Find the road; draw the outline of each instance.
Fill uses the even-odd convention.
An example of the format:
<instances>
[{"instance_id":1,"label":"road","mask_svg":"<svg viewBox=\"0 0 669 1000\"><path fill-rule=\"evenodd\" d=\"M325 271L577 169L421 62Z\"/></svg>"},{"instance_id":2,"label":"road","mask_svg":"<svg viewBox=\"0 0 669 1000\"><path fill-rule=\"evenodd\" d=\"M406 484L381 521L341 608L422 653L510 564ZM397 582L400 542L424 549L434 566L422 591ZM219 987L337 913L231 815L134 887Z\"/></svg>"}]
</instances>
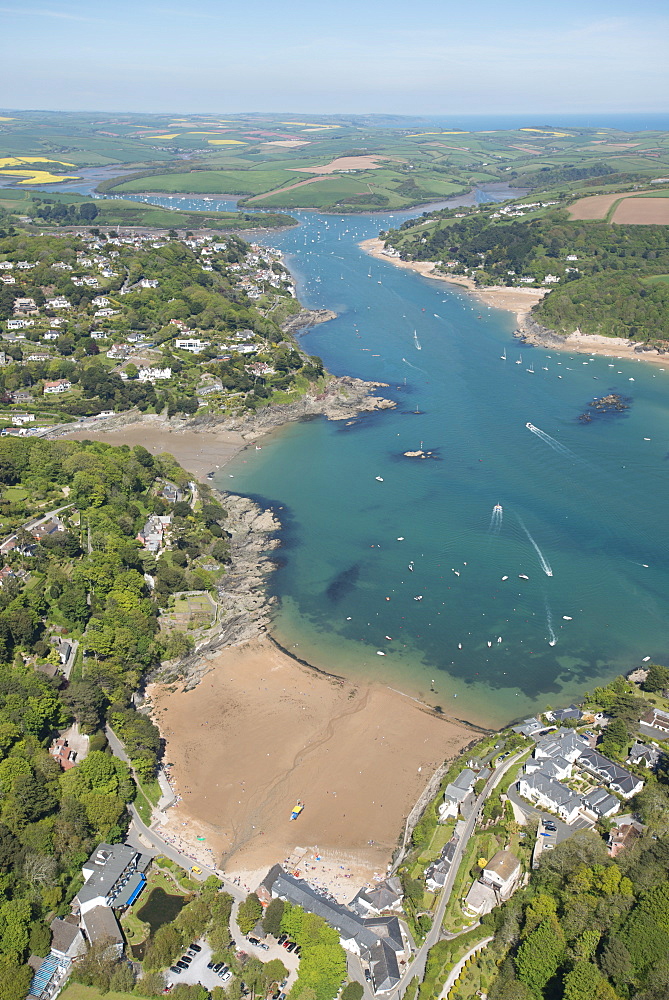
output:
<instances>
[{"instance_id":1,"label":"road","mask_svg":"<svg viewBox=\"0 0 669 1000\"><path fill-rule=\"evenodd\" d=\"M446 907L449 901L465 850L474 831L485 801L509 769L517 763L529 751L525 747L498 766L488 780L484 788L479 795L465 824L463 833L456 848L455 855L437 906L432 927L410 966L408 966L398 986L398 997L402 995L411 979L418 975L419 982L424 978L427 953L441 937L441 928Z\"/></svg>"},{"instance_id":2,"label":"road","mask_svg":"<svg viewBox=\"0 0 669 1000\"><path fill-rule=\"evenodd\" d=\"M147 846L143 841L147 842L159 852L185 869L190 871L195 859L178 850L154 830L143 822L134 804L130 803L128 809L132 817L132 824L126 839L128 843L145 851ZM221 881L224 887L238 902L246 898L246 894L237 885L221 876L220 872L206 865L200 861L196 861L197 866L201 869L201 874L191 873L191 877L201 881L213 875ZM106 725L105 730L111 751L117 758L130 765L128 756L121 742L110 727Z\"/></svg>"},{"instance_id":3,"label":"road","mask_svg":"<svg viewBox=\"0 0 669 1000\"><path fill-rule=\"evenodd\" d=\"M548 820L553 822L557 828L555 840L557 844L565 840L579 829L592 829L593 823L580 816L573 824L569 825L550 812L537 808L519 795L516 789L512 788L508 792L509 800L515 804L527 818L534 817L541 820Z\"/></svg>"}]
</instances>

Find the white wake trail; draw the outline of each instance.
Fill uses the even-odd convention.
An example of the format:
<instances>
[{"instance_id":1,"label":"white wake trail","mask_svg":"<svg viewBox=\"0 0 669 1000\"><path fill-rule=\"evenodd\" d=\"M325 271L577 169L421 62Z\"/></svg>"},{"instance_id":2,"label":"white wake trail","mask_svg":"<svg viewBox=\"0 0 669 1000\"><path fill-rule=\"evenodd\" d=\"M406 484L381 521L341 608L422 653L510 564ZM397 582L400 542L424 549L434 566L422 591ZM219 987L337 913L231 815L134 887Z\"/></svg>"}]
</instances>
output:
<instances>
[{"instance_id":1,"label":"white wake trail","mask_svg":"<svg viewBox=\"0 0 669 1000\"><path fill-rule=\"evenodd\" d=\"M547 576L552 577L553 573L552 569L549 563L545 558L538 545L520 518L519 517L519 522L522 528L536 552L540 562L542 569Z\"/></svg>"},{"instance_id":2,"label":"white wake trail","mask_svg":"<svg viewBox=\"0 0 669 1000\"><path fill-rule=\"evenodd\" d=\"M572 459L576 459L576 455L566 447L542 430L528 421L525 426L529 430L542 441L550 446L554 450L565 457Z\"/></svg>"},{"instance_id":3,"label":"white wake trail","mask_svg":"<svg viewBox=\"0 0 669 1000\"><path fill-rule=\"evenodd\" d=\"M545 601L545 606L547 622L547 626L550 638L549 645L554 646L557 644L557 638L554 631L553 626L553 622L552 613L547 601Z\"/></svg>"}]
</instances>

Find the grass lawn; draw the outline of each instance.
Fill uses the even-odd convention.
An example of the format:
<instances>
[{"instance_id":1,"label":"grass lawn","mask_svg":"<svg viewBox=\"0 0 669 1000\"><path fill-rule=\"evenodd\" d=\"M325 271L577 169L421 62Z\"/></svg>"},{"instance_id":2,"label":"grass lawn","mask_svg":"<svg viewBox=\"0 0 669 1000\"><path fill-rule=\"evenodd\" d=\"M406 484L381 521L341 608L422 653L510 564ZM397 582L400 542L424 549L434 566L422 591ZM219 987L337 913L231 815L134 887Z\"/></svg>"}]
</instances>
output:
<instances>
[{"instance_id":1,"label":"grass lawn","mask_svg":"<svg viewBox=\"0 0 669 1000\"><path fill-rule=\"evenodd\" d=\"M149 826L151 822L152 812L152 805L143 793L138 789L134 804L139 814L142 821L145 825Z\"/></svg>"},{"instance_id":2,"label":"grass lawn","mask_svg":"<svg viewBox=\"0 0 669 1000\"><path fill-rule=\"evenodd\" d=\"M143 996L134 991L133 994L111 991L104 994L95 988L74 983L70 983L60 995L63 1000L127 1000L131 996L135 998Z\"/></svg>"},{"instance_id":3,"label":"grass lawn","mask_svg":"<svg viewBox=\"0 0 669 1000\"><path fill-rule=\"evenodd\" d=\"M18 486L4 488L3 492L4 498L8 501L15 502L25 500L29 495L28 490Z\"/></svg>"}]
</instances>

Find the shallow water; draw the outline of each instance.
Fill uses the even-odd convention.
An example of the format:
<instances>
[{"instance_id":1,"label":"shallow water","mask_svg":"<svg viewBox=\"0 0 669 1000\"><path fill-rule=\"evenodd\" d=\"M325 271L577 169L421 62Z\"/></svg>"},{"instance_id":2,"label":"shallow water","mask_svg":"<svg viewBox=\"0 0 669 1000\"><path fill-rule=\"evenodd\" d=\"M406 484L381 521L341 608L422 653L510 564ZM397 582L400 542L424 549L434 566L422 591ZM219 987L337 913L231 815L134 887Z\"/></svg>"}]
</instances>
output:
<instances>
[{"instance_id":1,"label":"shallow water","mask_svg":"<svg viewBox=\"0 0 669 1000\"><path fill-rule=\"evenodd\" d=\"M301 211L299 228L264 238L285 252L305 306L336 309L338 318L302 336L303 347L322 358L330 371L390 383L382 392L397 402L397 409L364 416L352 427L319 419L286 427L223 470L217 484L273 506L284 525L270 588L280 599L272 627L277 640L297 655L335 673L376 678L442 707L445 713L495 725L570 699L649 656L662 661L669 636L665 607L669 571L664 528L669 430L666 396L668 374L655 366L521 347L513 340L514 316L480 304L466 293L366 256L356 244L410 214L336 217ZM577 419L593 398L611 391L630 396L630 409L582 424ZM408 459L401 454L422 446L437 453L434 460Z\"/></svg>"}]
</instances>

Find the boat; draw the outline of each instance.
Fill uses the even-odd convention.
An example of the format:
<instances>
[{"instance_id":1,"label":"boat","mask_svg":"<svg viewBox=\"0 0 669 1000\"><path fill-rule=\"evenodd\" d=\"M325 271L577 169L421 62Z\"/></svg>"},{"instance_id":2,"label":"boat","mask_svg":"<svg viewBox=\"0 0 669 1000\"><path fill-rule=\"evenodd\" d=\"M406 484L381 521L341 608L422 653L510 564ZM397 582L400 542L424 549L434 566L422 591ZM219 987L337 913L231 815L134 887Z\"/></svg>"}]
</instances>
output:
<instances>
[{"instance_id":1,"label":"boat","mask_svg":"<svg viewBox=\"0 0 669 1000\"><path fill-rule=\"evenodd\" d=\"M420 343L418 339L416 330L414 330L414 335L413 333L414 338L415 346L417 350L421 350L422 348Z\"/></svg>"},{"instance_id":2,"label":"boat","mask_svg":"<svg viewBox=\"0 0 669 1000\"><path fill-rule=\"evenodd\" d=\"M377 651L377 655L385 656L386 655L384 651Z\"/></svg>"},{"instance_id":3,"label":"boat","mask_svg":"<svg viewBox=\"0 0 669 1000\"><path fill-rule=\"evenodd\" d=\"M519 359L514 363L518 364L522 364L522 353L519 357Z\"/></svg>"},{"instance_id":4,"label":"boat","mask_svg":"<svg viewBox=\"0 0 669 1000\"><path fill-rule=\"evenodd\" d=\"M376 476L375 479L380 482L383 482L384 480L382 477L378 476Z\"/></svg>"},{"instance_id":5,"label":"boat","mask_svg":"<svg viewBox=\"0 0 669 1000\"><path fill-rule=\"evenodd\" d=\"M413 561L411 561L408 566L409 571L414 571L414 565Z\"/></svg>"},{"instance_id":6,"label":"boat","mask_svg":"<svg viewBox=\"0 0 669 1000\"><path fill-rule=\"evenodd\" d=\"M291 813L290 820L296 820L303 810L304 808L304 803L300 800L298 800Z\"/></svg>"},{"instance_id":7,"label":"boat","mask_svg":"<svg viewBox=\"0 0 669 1000\"><path fill-rule=\"evenodd\" d=\"M497 513L501 513L503 512L503 508L501 504L496 504L493 509L493 511Z\"/></svg>"},{"instance_id":8,"label":"boat","mask_svg":"<svg viewBox=\"0 0 669 1000\"><path fill-rule=\"evenodd\" d=\"M416 601L420 601L423 599L423 595L417 595L419 596L415 596L414 599Z\"/></svg>"},{"instance_id":9,"label":"boat","mask_svg":"<svg viewBox=\"0 0 669 1000\"><path fill-rule=\"evenodd\" d=\"M501 580L504 581L508 580L508 575L503 575L505 576L502 576Z\"/></svg>"},{"instance_id":10,"label":"boat","mask_svg":"<svg viewBox=\"0 0 669 1000\"><path fill-rule=\"evenodd\" d=\"M503 353L500 357L501 360L507 360L506 351L506 350L504 347Z\"/></svg>"},{"instance_id":11,"label":"boat","mask_svg":"<svg viewBox=\"0 0 669 1000\"><path fill-rule=\"evenodd\" d=\"M519 574L519 578L525 580L529 580L529 576L528 576L524 574Z\"/></svg>"},{"instance_id":12,"label":"boat","mask_svg":"<svg viewBox=\"0 0 669 1000\"><path fill-rule=\"evenodd\" d=\"M530 373L534 374L534 370L533 365L531 362L530 365L526 370L529 374Z\"/></svg>"}]
</instances>

